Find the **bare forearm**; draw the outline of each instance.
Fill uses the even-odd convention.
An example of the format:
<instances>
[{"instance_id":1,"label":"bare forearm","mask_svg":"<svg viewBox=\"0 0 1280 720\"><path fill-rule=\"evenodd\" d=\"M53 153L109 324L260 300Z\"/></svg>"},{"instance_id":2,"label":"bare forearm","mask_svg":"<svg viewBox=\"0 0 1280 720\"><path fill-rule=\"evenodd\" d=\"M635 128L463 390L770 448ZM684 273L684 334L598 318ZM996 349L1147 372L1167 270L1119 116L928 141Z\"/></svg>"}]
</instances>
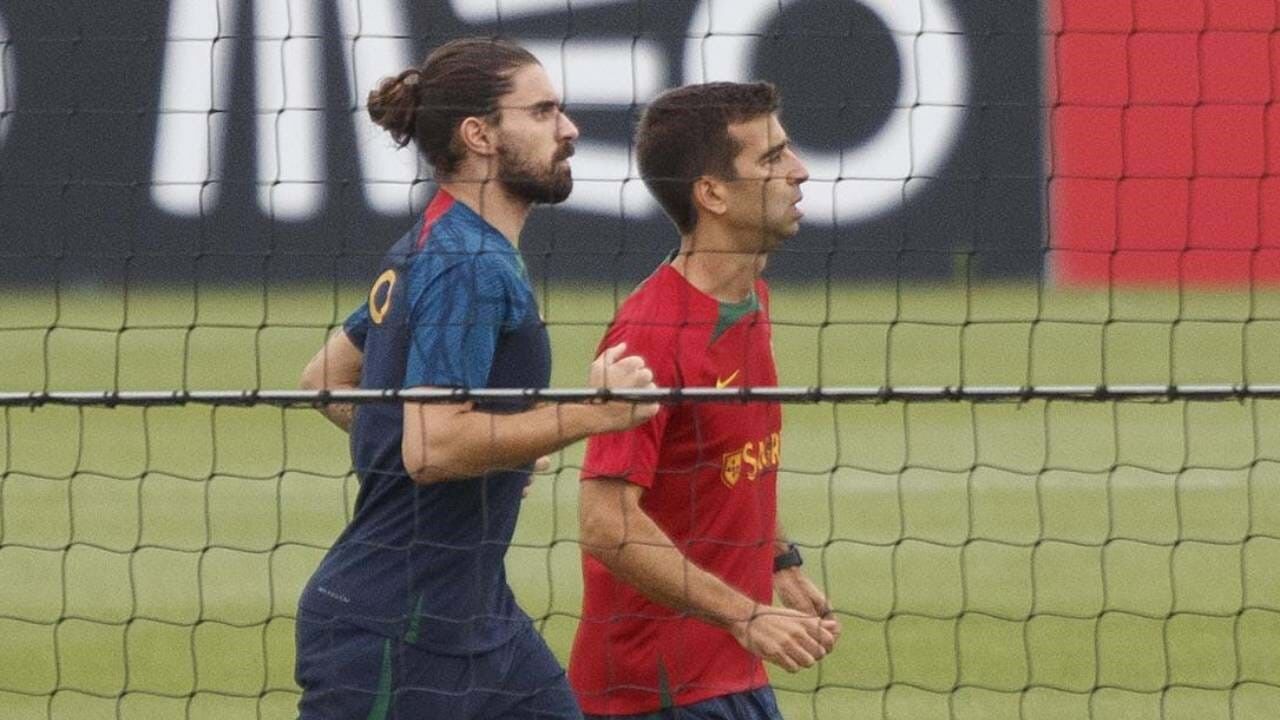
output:
<instances>
[{"instance_id":1,"label":"bare forearm","mask_svg":"<svg viewBox=\"0 0 1280 720\"><path fill-rule=\"evenodd\" d=\"M833 648L839 628L835 619L820 619L814 614L757 602L699 567L684 556L640 505L644 490L622 478L588 480L582 484L580 495L583 548L605 564L614 574L655 601L683 612L697 614L729 631L743 648L791 672L811 666Z\"/></svg>"},{"instance_id":2,"label":"bare forearm","mask_svg":"<svg viewBox=\"0 0 1280 720\"><path fill-rule=\"evenodd\" d=\"M472 404L445 404L405 403L401 451L404 464L414 481L424 484L478 476L491 471L523 467L591 434L628 429L653 418L659 410L657 403L638 403L611 401L598 404L550 404L517 414L501 415L475 411ZM653 388L653 375L638 356L621 357L625 343L607 349L591 364L590 381L593 387L614 389Z\"/></svg>"},{"instance_id":3,"label":"bare forearm","mask_svg":"<svg viewBox=\"0 0 1280 720\"><path fill-rule=\"evenodd\" d=\"M415 423L406 418L404 449L406 467L417 482L433 482L476 477L492 471L523 467L599 430L592 406L564 404L551 404L520 413L504 415L468 410L451 415L447 428L434 427L430 419L419 416ZM427 406L406 404L405 413L423 413Z\"/></svg>"},{"instance_id":4,"label":"bare forearm","mask_svg":"<svg viewBox=\"0 0 1280 720\"><path fill-rule=\"evenodd\" d=\"M339 428L345 432L349 432L354 419L354 405L347 403L328 403L320 406L319 409L323 416Z\"/></svg>"},{"instance_id":5,"label":"bare forearm","mask_svg":"<svg viewBox=\"0 0 1280 720\"><path fill-rule=\"evenodd\" d=\"M755 602L714 575L706 571L684 556L652 519L639 508L634 508L625 513L625 531L594 539L595 544L584 548L617 576L640 591L651 600L681 612L695 614L715 624L727 628L734 623L750 619L756 608Z\"/></svg>"},{"instance_id":6,"label":"bare forearm","mask_svg":"<svg viewBox=\"0 0 1280 720\"><path fill-rule=\"evenodd\" d=\"M300 385L305 390L349 390L359 387L363 358L363 352L354 345L341 328L333 333L325 344L311 359L303 370ZM317 410L332 423L344 431L349 432L354 416L354 405L347 403L327 403L317 405Z\"/></svg>"}]
</instances>

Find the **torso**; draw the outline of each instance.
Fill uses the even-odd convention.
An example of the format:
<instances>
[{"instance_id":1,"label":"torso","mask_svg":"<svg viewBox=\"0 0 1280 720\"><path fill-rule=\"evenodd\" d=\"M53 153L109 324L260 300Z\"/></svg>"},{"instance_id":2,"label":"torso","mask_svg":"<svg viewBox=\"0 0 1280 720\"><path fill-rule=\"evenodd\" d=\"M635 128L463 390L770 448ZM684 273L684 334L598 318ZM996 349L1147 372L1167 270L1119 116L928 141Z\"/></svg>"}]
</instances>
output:
<instances>
[{"instance_id":1,"label":"torso","mask_svg":"<svg viewBox=\"0 0 1280 720\"><path fill-rule=\"evenodd\" d=\"M361 482L354 518L318 569L302 598L301 607L442 652L479 652L503 643L528 622L505 583L504 556L514 530L528 469L491 473L483 477L420 486L408 478L400 452L404 416L401 403L361 406L351 431L353 464ZM391 249L370 295L364 350L362 388L395 388L427 384L504 388L546 387L550 374L550 344L517 255L501 236L461 203L440 211L438 195L424 221ZM496 331L491 356L478 367L454 367L434 361L461 353L436 334L448 323L428 316L433 308L448 308L451 301L437 302L427 295L460 278L481 278L472 293L483 293L484 313L502 313L502 326ZM528 402L486 405L488 412L512 412L528 408ZM475 295L458 295L457 302L480 303ZM353 338L360 329L347 328Z\"/></svg>"},{"instance_id":2,"label":"torso","mask_svg":"<svg viewBox=\"0 0 1280 720\"><path fill-rule=\"evenodd\" d=\"M773 541L776 531L776 477L781 455L781 412L777 403L687 403L670 408L651 485L643 495L642 506L689 559L763 604L771 602ZM586 712L600 714L649 713L667 701L682 705L768 683L759 659L742 649L726 631L653 603L634 588L621 581L590 556L584 555L584 618L574 650L571 677ZM732 322L725 322L723 305L693 289L671 266L663 266L625 303L602 347L624 339L658 371L658 384L691 387L773 386L777 384L768 314L768 288L759 280L755 290L761 306ZM584 477L606 467L594 467L590 446ZM610 681L596 670L612 667Z\"/></svg>"}]
</instances>

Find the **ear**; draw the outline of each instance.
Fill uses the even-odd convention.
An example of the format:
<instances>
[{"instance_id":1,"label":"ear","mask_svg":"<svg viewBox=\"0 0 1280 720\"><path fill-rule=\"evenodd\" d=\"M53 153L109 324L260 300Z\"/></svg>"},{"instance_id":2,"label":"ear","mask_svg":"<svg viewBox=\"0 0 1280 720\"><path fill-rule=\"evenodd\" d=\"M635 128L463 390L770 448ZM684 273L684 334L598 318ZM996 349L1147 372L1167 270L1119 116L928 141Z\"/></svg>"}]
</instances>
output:
<instances>
[{"instance_id":1,"label":"ear","mask_svg":"<svg viewBox=\"0 0 1280 720\"><path fill-rule=\"evenodd\" d=\"M717 216L727 212L727 197L725 184L714 178L702 175L693 182L692 193L695 209Z\"/></svg>"},{"instance_id":2,"label":"ear","mask_svg":"<svg viewBox=\"0 0 1280 720\"><path fill-rule=\"evenodd\" d=\"M496 131L482 117L471 116L464 119L459 127L459 136L463 145L471 152L482 157L488 157L497 153L498 148Z\"/></svg>"}]
</instances>

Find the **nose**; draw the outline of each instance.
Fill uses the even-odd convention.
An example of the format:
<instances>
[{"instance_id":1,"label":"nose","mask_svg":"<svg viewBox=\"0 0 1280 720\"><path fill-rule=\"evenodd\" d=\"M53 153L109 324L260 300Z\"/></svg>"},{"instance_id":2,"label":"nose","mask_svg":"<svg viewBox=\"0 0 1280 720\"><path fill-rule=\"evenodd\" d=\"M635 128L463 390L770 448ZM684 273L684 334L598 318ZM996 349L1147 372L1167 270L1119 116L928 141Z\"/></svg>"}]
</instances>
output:
<instances>
[{"instance_id":1,"label":"nose","mask_svg":"<svg viewBox=\"0 0 1280 720\"><path fill-rule=\"evenodd\" d=\"M579 136L579 130L565 111L561 110L559 116L557 127L558 137L563 140L572 141L576 140Z\"/></svg>"},{"instance_id":2,"label":"nose","mask_svg":"<svg viewBox=\"0 0 1280 720\"><path fill-rule=\"evenodd\" d=\"M788 174L788 179L791 184L795 185L799 185L807 181L810 177L806 166L800 158L793 153L794 163L794 167Z\"/></svg>"}]
</instances>

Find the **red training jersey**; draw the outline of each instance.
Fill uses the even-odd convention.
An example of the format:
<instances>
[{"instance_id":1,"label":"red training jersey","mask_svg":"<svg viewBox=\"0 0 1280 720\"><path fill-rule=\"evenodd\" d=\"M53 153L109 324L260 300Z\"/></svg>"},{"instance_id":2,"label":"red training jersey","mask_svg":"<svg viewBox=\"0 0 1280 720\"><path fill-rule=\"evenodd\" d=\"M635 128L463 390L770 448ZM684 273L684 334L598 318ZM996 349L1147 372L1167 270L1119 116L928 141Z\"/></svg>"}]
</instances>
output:
<instances>
[{"instance_id":1,"label":"red training jersey","mask_svg":"<svg viewBox=\"0 0 1280 720\"><path fill-rule=\"evenodd\" d=\"M591 437L587 445L582 479L621 478L646 488L640 505L690 560L762 604L771 604L776 512L776 478L780 460L781 410L776 402L666 404L652 420L628 431ZM571 655L569 676L584 713L608 715L643 713L761 687L769 682L761 660L741 647L728 631L648 600L640 591L615 577L603 564L584 552L582 562L585 588L583 614ZM692 286L671 265L663 265L624 302L599 348L627 342L626 354L642 355L661 387L777 386L765 282L757 280L754 298L740 305L723 304Z\"/></svg>"}]
</instances>

